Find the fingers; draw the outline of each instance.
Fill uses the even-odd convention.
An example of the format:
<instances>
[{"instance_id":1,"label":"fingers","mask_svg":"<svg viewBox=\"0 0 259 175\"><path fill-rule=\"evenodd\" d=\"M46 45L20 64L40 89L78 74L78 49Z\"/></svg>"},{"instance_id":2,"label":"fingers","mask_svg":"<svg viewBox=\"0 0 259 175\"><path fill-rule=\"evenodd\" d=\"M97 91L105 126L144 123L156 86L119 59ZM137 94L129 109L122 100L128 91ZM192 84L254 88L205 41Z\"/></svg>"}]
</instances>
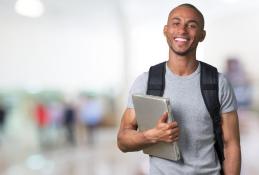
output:
<instances>
[{"instance_id":1,"label":"fingers","mask_svg":"<svg viewBox=\"0 0 259 175\"><path fill-rule=\"evenodd\" d=\"M158 123L167 123L168 115L168 114L166 111L165 114L164 112L160 118L159 117Z\"/></svg>"},{"instance_id":2,"label":"fingers","mask_svg":"<svg viewBox=\"0 0 259 175\"><path fill-rule=\"evenodd\" d=\"M178 128L178 123L175 121L168 123L168 129Z\"/></svg>"},{"instance_id":3,"label":"fingers","mask_svg":"<svg viewBox=\"0 0 259 175\"><path fill-rule=\"evenodd\" d=\"M172 137L166 140L165 141L165 142L170 143L171 143L175 142L179 140L179 136L175 137L174 138Z\"/></svg>"},{"instance_id":4,"label":"fingers","mask_svg":"<svg viewBox=\"0 0 259 175\"><path fill-rule=\"evenodd\" d=\"M170 138L172 136L174 138L179 136L179 128L173 128L175 129L171 129L167 131L167 134Z\"/></svg>"},{"instance_id":5,"label":"fingers","mask_svg":"<svg viewBox=\"0 0 259 175\"><path fill-rule=\"evenodd\" d=\"M176 127L172 129L168 129L166 132L166 134L164 138L166 139L163 141L170 142L178 141L179 137L179 135L180 131L178 127Z\"/></svg>"},{"instance_id":6,"label":"fingers","mask_svg":"<svg viewBox=\"0 0 259 175\"><path fill-rule=\"evenodd\" d=\"M177 141L179 138L179 128L177 122L175 121L167 123L168 115L168 113L167 112L162 115L161 116L158 121L155 131L156 131L156 135L159 141L161 141L168 142L168 143Z\"/></svg>"},{"instance_id":7,"label":"fingers","mask_svg":"<svg viewBox=\"0 0 259 175\"><path fill-rule=\"evenodd\" d=\"M177 122L165 123L158 122L158 123L156 127L157 129L162 131L165 132L173 130L174 133L175 131L174 132L175 128L177 132L177 128L179 131Z\"/></svg>"},{"instance_id":8,"label":"fingers","mask_svg":"<svg viewBox=\"0 0 259 175\"><path fill-rule=\"evenodd\" d=\"M170 135L172 136L168 136L168 138L163 141L170 143L171 143L179 140L179 136L178 135L176 136Z\"/></svg>"}]
</instances>

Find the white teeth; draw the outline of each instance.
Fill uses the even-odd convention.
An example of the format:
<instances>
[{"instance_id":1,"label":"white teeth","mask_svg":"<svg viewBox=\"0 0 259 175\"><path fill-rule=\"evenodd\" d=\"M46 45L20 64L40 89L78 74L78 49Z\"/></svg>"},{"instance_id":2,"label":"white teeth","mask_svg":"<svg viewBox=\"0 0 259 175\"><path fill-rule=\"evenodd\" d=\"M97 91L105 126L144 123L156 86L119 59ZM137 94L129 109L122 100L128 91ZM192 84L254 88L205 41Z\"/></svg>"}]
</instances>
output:
<instances>
[{"instance_id":1,"label":"white teeth","mask_svg":"<svg viewBox=\"0 0 259 175\"><path fill-rule=\"evenodd\" d=\"M184 42L188 40L184 38L175 38L176 41L180 41Z\"/></svg>"}]
</instances>

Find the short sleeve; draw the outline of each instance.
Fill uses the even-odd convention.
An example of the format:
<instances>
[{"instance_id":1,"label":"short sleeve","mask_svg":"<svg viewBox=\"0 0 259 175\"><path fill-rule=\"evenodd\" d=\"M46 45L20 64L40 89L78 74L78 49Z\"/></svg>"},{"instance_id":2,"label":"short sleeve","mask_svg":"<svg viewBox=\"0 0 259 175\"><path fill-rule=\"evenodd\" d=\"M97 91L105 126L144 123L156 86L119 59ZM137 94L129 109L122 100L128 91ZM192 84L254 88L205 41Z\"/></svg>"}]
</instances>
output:
<instances>
[{"instance_id":1,"label":"short sleeve","mask_svg":"<svg viewBox=\"0 0 259 175\"><path fill-rule=\"evenodd\" d=\"M143 73L137 77L133 84L132 85L129 92L128 101L127 107L130 108L134 108L132 100L132 95L135 94L146 94L147 84L148 74L149 73L145 72Z\"/></svg>"},{"instance_id":2,"label":"short sleeve","mask_svg":"<svg viewBox=\"0 0 259 175\"><path fill-rule=\"evenodd\" d=\"M219 73L219 99L221 106L220 111L221 113L225 113L229 112L236 111L238 107L237 106L237 101L235 96L234 91L230 83L230 82L223 74Z\"/></svg>"}]
</instances>

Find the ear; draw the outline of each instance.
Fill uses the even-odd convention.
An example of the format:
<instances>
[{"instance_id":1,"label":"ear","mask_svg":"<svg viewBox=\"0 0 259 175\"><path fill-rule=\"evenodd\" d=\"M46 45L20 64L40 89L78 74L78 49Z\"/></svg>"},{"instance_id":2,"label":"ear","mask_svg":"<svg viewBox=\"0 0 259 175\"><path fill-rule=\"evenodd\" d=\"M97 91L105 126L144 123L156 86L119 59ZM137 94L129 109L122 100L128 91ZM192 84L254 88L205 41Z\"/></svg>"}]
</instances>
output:
<instances>
[{"instance_id":1,"label":"ear","mask_svg":"<svg viewBox=\"0 0 259 175\"><path fill-rule=\"evenodd\" d=\"M199 41L201 42L205 39L206 33L206 32L207 31L203 30Z\"/></svg>"},{"instance_id":2,"label":"ear","mask_svg":"<svg viewBox=\"0 0 259 175\"><path fill-rule=\"evenodd\" d=\"M168 29L167 25L165 25L163 31L164 36L168 35L167 34Z\"/></svg>"}]
</instances>

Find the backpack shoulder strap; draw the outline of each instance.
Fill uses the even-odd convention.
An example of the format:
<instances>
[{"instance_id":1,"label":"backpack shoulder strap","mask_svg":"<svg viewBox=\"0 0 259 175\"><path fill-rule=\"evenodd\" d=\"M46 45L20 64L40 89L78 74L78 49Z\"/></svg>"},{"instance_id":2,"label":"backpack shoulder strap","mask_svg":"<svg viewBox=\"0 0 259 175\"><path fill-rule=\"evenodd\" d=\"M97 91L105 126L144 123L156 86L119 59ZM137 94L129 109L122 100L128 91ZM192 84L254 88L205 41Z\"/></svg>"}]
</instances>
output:
<instances>
[{"instance_id":1,"label":"backpack shoulder strap","mask_svg":"<svg viewBox=\"0 0 259 175\"><path fill-rule=\"evenodd\" d=\"M224 160L224 153L222 135L221 123L220 110L220 104L218 96L218 72L216 68L210 65L203 62L200 62L201 69L200 80L201 91L205 104L213 122L213 127L215 138L215 149L216 151L221 164L221 166Z\"/></svg>"},{"instance_id":2,"label":"backpack shoulder strap","mask_svg":"<svg viewBox=\"0 0 259 175\"><path fill-rule=\"evenodd\" d=\"M201 70L200 80L201 90L204 100L206 106L212 118L219 110L220 106L220 104L218 98L218 72L216 68L206 63L202 62L200 62Z\"/></svg>"},{"instance_id":3,"label":"backpack shoulder strap","mask_svg":"<svg viewBox=\"0 0 259 175\"><path fill-rule=\"evenodd\" d=\"M164 91L165 87L165 82L166 62L163 62L156 65L150 67L149 72L148 82L147 86L147 90L146 94L149 95L159 96L163 96Z\"/></svg>"}]
</instances>

